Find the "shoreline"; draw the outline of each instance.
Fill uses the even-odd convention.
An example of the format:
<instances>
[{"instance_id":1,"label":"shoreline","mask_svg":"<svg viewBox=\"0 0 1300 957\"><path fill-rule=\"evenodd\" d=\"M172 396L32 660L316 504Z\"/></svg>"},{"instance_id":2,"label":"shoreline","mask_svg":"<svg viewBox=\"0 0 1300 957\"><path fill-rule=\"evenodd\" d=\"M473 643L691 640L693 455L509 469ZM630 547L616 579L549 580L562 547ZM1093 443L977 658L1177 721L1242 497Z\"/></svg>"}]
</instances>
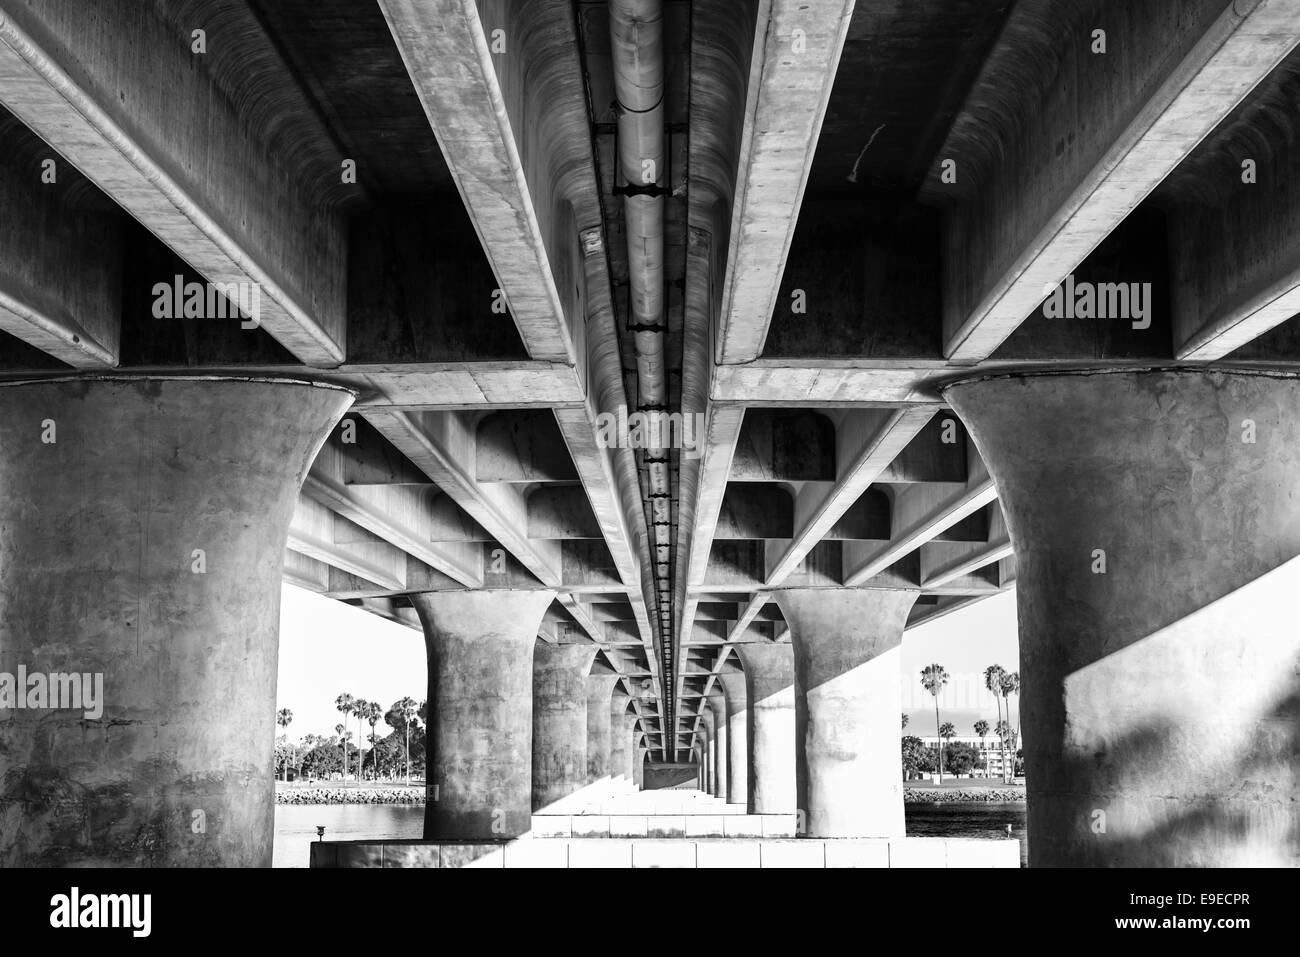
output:
<instances>
[{"instance_id":1,"label":"shoreline","mask_svg":"<svg viewBox=\"0 0 1300 957\"><path fill-rule=\"evenodd\" d=\"M276 805L424 805L426 801L424 787L397 785L361 786L341 786L276 788ZM903 800L905 805L966 804L1024 804L1026 799L1024 789L1019 787L954 787L912 786L904 785Z\"/></svg>"},{"instance_id":2,"label":"shoreline","mask_svg":"<svg viewBox=\"0 0 1300 957\"><path fill-rule=\"evenodd\" d=\"M903 798L905 805L964 804L1024 804L1026 800L1024 788L1011 786L997 787L969 787L910 786L905 784Z\"/></svg>"},{"instance_id":3,"label":"shoreline","mask_svg":"<svg viewBox=\"0 0 1300 957\"><path fill-rule=\"evenodd\" d=\"M423 805L427 802L424 786L387 785L361 786L353 785L347 786L307 786L288 788L276 787L275 800L276 805Z\"/></svg>"}]
</instances>

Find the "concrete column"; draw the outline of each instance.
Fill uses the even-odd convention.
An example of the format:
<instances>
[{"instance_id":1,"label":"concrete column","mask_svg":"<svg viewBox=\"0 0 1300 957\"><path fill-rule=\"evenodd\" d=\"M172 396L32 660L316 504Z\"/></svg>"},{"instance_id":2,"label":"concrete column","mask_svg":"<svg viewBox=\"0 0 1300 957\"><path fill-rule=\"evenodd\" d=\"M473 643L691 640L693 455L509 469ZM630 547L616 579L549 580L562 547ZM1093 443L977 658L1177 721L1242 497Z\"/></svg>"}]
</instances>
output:
<instances>
[{"instance_id":1,"label":"concrete column","mask_svg":"<svg viewBox=\"0 0 1300 957\"><path fill-rule=\"evenodd\" d=\"M735 646L744 667L748 705L749 777L749 813L794 813L796 808L794 683L793 653L790 643L750 643Z\"/></svg>"},{"instance_id":2,"label":"concrete column","mask_svg":"<svg viewBox=\"0 0 1300 957\"><path fill-rule=\"evenodd\" d=\"M707 700L712 713L714 753L711 767L713 779L713 795L727 801L727 787L728 775L727 771L728 749L728 722L724 697L720 694L713 694Z\"/></svg>"},{"instance_id":3,"label":"concrete column","mask_svg":"<svg viewBox=\"0 0 1300 957\"><path fill-rule=\"evenodd\" d=\"M796 755L798 806L805 811L804 836L829 838L902 836L905 832L899 740L901 645L906 619L919 593L915 590L881 589L786 589L772 593L791 631L795 665Z\"/></svg>"},{"instance_id":4,"label":"concrete column","mask_svg":"<svg viewBox=\"0 0 1300 957\"><path fill-rule=\"evenodd\" d=\"M0 821L0 866L144 866L269 867L274 815L273 750L281 576L288 528L303 479L323 440L353 399L347 390L286 380L100 377L0 384L0 673L28 675L21 710L9 699L0 726L0 773L5 795ZM85 676L78 700L32 698L32 677L59 673Z\"/></svg>"},{"instance_id":5,"label":"concrete column","mask_svg":"<svg viewBox=\"0 0 1300 957\"><path fill-rule=\"evenodd\" d=\"M625 715L625 721L622 734L627 743L626 758L626 777L635 784L637 779L636 764L636 743L640 738L640 733L637 727L638 719L636 713L630 712Z\"/></svg>"},{"instance_id":6,"label":"concrete column","mask_svg":"<svg viewBox=\"0 0 1300 957\"><path fill-rule=\"evenodd\" d=\"M626 712L629 700L628 695L617 684L612 691L609 713L610 740L609 755L609 775L613 780L626 779L630 780L630 766L632 742Z\"/></svg>"},{"instance_id":7,"label":"concrete column","mask_svg":"<svg viewBox=\"0 0 1300 957\"><path fill-rule=\"evenodd\" d=\"M1300 864L1300 804L1295 801L1300 749L1300 631L1294 624L1300 578L1300 379L1285 373L1254 374L1184 369L993 376L956 385L945 393L972 433L997 485L1016 552L1030 865L1187 867Z\"/></svg>"},{"instance_id":8,"label":"concrete column","mask_svg":"<svg viewBox=\"0 0 1300 957\"><path fill-rule=\"evenodd\" d=\"M744 675L740 673L724 672L717 679L724 691L727 717L727 803L748 804L748 719L747 696Z\"/></svg>"},{"instance_id":9,"label":"concrete column","mask_svg":"<svg viewBox=\"0 0 1300 957\"><path fill-rule=\"evenodd\" d=\"M634 737L633 756L633 781L638 790L642 790L644 785L644 768L647 749L644 743L644 734L639 734Z\"/></svg>"},{"instance_id":10,"label":"concrete column","mask_svg":"<svg viewBox=\"0 0 1300 957\"><path fill-rule=\"evenodd\" d=\"M702 711L700 724L703 730L702 749L704 788L705 792L712 795L715 788L714 761L714 750L715 742L713 716L706 700L701 700Z\"/></svg>"},{"instance_id":11,"label":"concrete column","mask_svg":"<svg viewBox=\"0 0 1300 957\"><path fill-rule=\"evenodd\" d=\"M611 700L614 687L619 680L618 675L592 674L586 678L587 705L586 710L587 732L586 761L586 781L593 784L609 777L611 773L610 760L612 747L611 736Z\"/></svg>"},{"instance_id":12,"label":"concrete column","mask_svg":"<svg viewBox=\"0 0 1300 957\"><path fill-rule=\"evenodd\" d=\"M587 677L597 648L590 644L555 644L537 641L532 682L532 809L540 810L581 789L587 784L588 716Z\"/></svg>"},{"instance_id":13,"label":"concrete column","mask_svg":"<svg viewBox=\"0 0 1300 957\"><path fill-rule=\"evenodd\" d=\"M511 838L528 831L531 821L533 650L537 629L555 594L545 591L478 591L422 593L410 596L424 628L428 657L428 764L425 839L436 840Z\"/></svg>"}]
</instances>

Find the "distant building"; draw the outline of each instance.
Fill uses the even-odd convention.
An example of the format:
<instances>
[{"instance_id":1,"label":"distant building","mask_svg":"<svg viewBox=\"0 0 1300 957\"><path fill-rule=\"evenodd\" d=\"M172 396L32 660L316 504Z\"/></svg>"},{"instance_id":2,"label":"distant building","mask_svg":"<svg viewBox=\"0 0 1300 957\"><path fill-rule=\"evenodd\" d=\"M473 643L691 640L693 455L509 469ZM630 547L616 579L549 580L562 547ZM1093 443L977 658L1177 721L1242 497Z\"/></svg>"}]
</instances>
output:
<instances>
[{"instance_id":1,"label":"distant building","mask_svg":"<svg viewBox=\"0 0 1300 957\"><path fill-rule=\"evenodd\" d=\"M959 743L969 745L981 753L987 763L983 771L977 769L974 773L978 776L1002 777L1002 760L1001 743L997 736L991 734L982 739L975 735L967 736L958 735L944 741L945 747L953 743ZM931 749L937 749L940 739L936 736L918 736L924 746ZM1006 758L1014 771L1016 747L1008 741Z\"/></svg>"}]
</instances>

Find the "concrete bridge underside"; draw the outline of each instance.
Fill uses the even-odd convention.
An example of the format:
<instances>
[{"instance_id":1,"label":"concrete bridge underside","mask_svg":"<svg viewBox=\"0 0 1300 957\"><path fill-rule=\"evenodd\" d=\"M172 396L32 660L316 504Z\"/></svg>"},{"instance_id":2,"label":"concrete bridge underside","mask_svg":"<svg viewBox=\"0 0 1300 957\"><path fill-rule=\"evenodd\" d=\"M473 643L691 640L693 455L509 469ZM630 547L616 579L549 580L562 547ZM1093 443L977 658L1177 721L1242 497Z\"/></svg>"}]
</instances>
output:
<instances>
[{"instance_id":1,"label":"concrete bridge underside","mask_svg":"<svg viewBox=\"0 0 1300 957\"><path fill-rule=\"evenodd\" d=\"M1032 865L1297 864L1300 639L1287 624L1300 564L1300 2L1289 0L260 0L0 0L0 672L103 672L104 713L13 709L0 724L0 862L6 865L269 864L279 581L287 581L422 631L429 651L429 840L497 840L524 834L535 811L597 781L693 766L700 788L755 815L802 813L806 838L902 838L898 660L907 629L1017 587ZM631 440L622 425L636 415L680 414L687 441Z\"/></svg>"}]
</instances>

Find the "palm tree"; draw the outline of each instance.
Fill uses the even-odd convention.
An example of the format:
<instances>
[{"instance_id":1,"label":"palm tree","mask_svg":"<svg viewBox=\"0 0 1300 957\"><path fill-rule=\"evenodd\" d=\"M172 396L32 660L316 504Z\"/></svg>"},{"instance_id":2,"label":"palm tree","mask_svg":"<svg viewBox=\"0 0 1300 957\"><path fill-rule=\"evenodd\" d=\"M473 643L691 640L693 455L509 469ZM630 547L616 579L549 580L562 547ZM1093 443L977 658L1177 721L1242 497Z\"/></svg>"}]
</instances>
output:
<instances>
[{"instance_id":1,"label":"palm tree","mask_svg":"<svg viewBox=\"0 0 1300 957\"><path fill-rule=\"evenodd\" d=\"M999 736L1002 747L1002 752L1004 756L1003 771L1004 784L1009 779L1007 778L1008 766L1005 760L1007 742L1013 735L1009 723L1005 720L1000 720L995 729L995 733Z\"/></svg>"},{"instance_id":2,"label":"palm tree","mask_svg":"<svg viewBox=\"0 0 1300 957\"><path fill-rule=\"evenodd\" d=\"M910 720L909 715L905 712L901 714L901 724L902 730L906 728Z\"/></svg>"},{"instance_id":3,"label":"palm tree","mask_svg":"<svg viewBox=\"0 0 1300 957\"><path fill-rule=\"evenodd\" d=\"M1003 684L1003 692L1004 696L1008 696L1012 694L1019 695L1021 685L1019 672L1013 672L1006 675ZM1009 701L1007 701L1007 720L1010 721ZM1018 736L1019 721L1017 719L1015 731Z\"/></svg>"},{"instance_id":4,"label":"palm tree","mask_svg":"<svg viewBox=\"0 0 1300 957\"><path fill-rule=\"evenodd\" d=\"M285 729L286 743L288 745L287 732L287 728L293 719L293 714L290 709L284 708L278 711L276 717L276 723L283 729ZM287 772L290 762L286 760L283 778L287 783Z\"/></svg>"},{"instance_id":5,"label":"palm tree","mask_svg":"<svg viewBox=\"0 0 1300 957\"><path fill-rule=\"evenodd\" d=\"M346 737L346 727L342 724L337 724L334 730L339 739L342 750L343 765L344 771L344 779L346 776L346 770L348 762L347 758Z\"/></svg>"},{"instance_id":6,"label":"palm tree","mask_svg":"<svg viewBox=\"0 0 1300 957\"><path fill-rule=\"evenodd\" d=\"M1016 732L1011 724L1011 718L1009 698L1010 694L1019 694L1020 681L1018 672L1003 674L1000 685L1005 707L1006 719L1010 733L1009 737L1012 743L1011 753L1014 758ZM1014 765L1008 769L1008 782L1014 775Z\"/></svg>"},{"instance_id":7,"label":"palm tree","mask_svg":"<svg viewBox=\"0 0 1300 957\"><path fill-rule=\"evenodd\" d=\"M995 664L987 667L985 671L985 686L993 694L998 710L998 725L1002 723L1002 683L1007 674L1001 665ZM1007 754L1006 755L1005 739L1000 738L1000 745L1002 760L1002 772L1003 782L1006 783Z\"/></svg>"},{"instance_id":8,"label":"palm tree","mask_svg":"<svg viewBox=\"0 0 1300 957\"><path fill-rule=\"evenodd\" d=\"M362 747L364 739L361 727L364 721L370 704L366 699L356 698L353 704L353 711L358 723L357 739L358 743L357 750L357 772L356 779L359 783L362 779L363 760Z\"/></svg>"},{"instance_id":9,"label":"palm tree","mask_svg":"<svg viewBox=\"0 0 1300 957\"><path fill-rule=\"evenodd\" d=\"M944 742L950 743L952 737L956 736L956 730L954 724L950 722L944 722L939 730L939 735Z\"/></svg>"},{"instance_id":10,"label":"palm tree","mask_svg":"<svg viewBox=\"0 0 1300 957\"><path fill-rule=\"evenodd\" d=\"M984 740L989 730L989 725L986 720L980 719L974 723L973 727L975 732L980 739L980 746L981 754L984 750ZM987 764L986 762L985 772L986 771L985 777L988 777Z\"/></svg>"},{"instance_id":11,"label":"palm tree","mask_svg":"<svg viewBox=\"0 0 1300 957\"><path fill-rule=\"evenodd\" d=\"M358 700L348 693L342 693L336 699L336 709L344 715L343 729L346 731L348 717L356 710ZM345 745L344 752L343 779L346 779L348 768L347 751Z\"/></svg>"},{"instance_id":12,"label":"palm tree","mask_svg":"<svg viewBox=\"0 0 1300 957\"><path fill-rule=\"evenodd\" d=\"M410 769L409 748L410 728L412 720L416 717L417 713L423 710L422 706L417 704L414 699L408 696L396 701L391 710L399 715L403 722L405 739L404 751L405 755L405 763L406 785L410 785Z\"/></svg>"},{"instance_id":13,"label":"palm tree","mask_svg":"<svg viewBox=\"0 0 1300 957\"><path fill-rule=\"evenodd\" d=\"M938 697L950 677L942 665L934 663L922 670L920 679L923 686L935 699L936 727L940 734L938 771L940 784L942 782L943 741L942 732L939 726L939 714Z\"/></svg>"},{"instance_id":14,"label":"palm tree","mask_svg":"<svg viewBox=\"0 0 1300 957\"><path fill-rule=\"evenodd\" d=\"M383 717L384 709L378 704L374 702L366 702L361 716L371 727L370 737L372 761L376 779L379 777L378 755L375 728L378 721Z\"/></svg>"}]
</instances>

